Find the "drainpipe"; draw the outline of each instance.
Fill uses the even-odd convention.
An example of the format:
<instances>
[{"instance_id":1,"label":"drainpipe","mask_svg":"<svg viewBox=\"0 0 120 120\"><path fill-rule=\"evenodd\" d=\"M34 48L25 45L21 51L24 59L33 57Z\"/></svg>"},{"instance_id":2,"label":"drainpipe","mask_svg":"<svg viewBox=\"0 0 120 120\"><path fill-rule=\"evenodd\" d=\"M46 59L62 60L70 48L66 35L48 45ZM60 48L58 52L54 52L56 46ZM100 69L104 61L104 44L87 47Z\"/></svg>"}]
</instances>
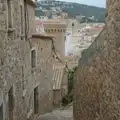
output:
<instances>
[{"instance_id":1,"label":"drainpipe","mask_svg":"<svg viewBox=\"0 0 120 120\"><path fill-rule=\"evenodd\" d=\"M25 40L27 40L27 18L26 20L27 12L27 0L24 0L24 10L25 22Z\"/></svg>"}]
</instances>

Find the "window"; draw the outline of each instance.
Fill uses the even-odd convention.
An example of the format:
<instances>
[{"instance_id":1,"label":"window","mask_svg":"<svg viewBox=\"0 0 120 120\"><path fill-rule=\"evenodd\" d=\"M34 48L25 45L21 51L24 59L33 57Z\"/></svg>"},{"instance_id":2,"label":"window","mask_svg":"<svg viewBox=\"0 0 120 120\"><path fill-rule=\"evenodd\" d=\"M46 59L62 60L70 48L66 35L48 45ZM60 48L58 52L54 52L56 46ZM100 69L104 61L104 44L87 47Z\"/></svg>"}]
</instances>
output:
<instances>
[{"instance_id":1,"label":"window","mask_svg":"<svg viewBox=\"0 0 120 120\"><path fill-rule=\"evenodd\" d=\"M39 104L38 93L38 88L37 86L34 90L34 113L37 114L38 114L38 108Z\"/></svg>"},{"instance_id":2,"label":"window","mask_svg":"<svg viewBox=\"0 0 120 120\"><path fill-rule=\"evenodd\" d=\"M31 52L31 66L32 68L36 67L36 52L37 51L33 50Z\"/></svg>"},{"instance_id":3,"label":"window","mask_svg":"<svg viewBox=\"0 0 120 120\"><path fill-rule=\"evenodd\" d=\"M12 28L12 11L11 0L7 0L8 12L8 28Z\"/></svg>"},{"instance_id":4,"label":"window","mask_svg":"<svg viewBox=\"0 0 120 120\"><path fill-rule=\"evenodd\" d=\"M20 9L21 21L21 35L23 35L23 7L24 6L20 5Z\"/></svg>"}]
</instances>

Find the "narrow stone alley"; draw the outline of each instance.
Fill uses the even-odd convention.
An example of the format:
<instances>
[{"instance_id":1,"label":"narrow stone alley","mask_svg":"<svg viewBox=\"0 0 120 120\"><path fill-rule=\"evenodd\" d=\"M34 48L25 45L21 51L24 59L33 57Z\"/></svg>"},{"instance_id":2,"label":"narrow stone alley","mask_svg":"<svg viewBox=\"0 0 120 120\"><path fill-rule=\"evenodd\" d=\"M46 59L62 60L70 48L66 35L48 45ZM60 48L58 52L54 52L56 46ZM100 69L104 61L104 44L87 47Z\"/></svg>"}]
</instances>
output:
<instances>
[{"instance_id":1,"label":"narrow stone alley","mask_svg":"<svg viewBox=\"0 0 120 120\"><path fill-rule=\"evenodd\" d=\"M57 109L52 111L54 112L50 113L43 115L39 116L37 120L73 120L73 107L72 106L62 109Z\"/></svg>"}]
</instances>

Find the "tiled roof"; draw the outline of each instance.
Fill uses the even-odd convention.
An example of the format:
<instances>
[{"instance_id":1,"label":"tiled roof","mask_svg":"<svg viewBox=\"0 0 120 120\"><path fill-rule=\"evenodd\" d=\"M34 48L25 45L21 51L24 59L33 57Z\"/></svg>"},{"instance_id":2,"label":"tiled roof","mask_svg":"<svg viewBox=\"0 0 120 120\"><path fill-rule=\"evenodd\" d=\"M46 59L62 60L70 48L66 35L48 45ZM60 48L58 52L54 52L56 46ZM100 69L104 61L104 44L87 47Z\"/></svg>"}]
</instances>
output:
<instances>
[{"instance_id":1,"label":"tiled roof","mask_svg":"<svg viewBox=\"0 0 120 120\"><path fill-rule=\"evenodd\" d=\"M60 90L62 81L63 79L64 72L65 66L60 66L54 65L53 68L53 90Z\"/></svg>"}]
</instances>

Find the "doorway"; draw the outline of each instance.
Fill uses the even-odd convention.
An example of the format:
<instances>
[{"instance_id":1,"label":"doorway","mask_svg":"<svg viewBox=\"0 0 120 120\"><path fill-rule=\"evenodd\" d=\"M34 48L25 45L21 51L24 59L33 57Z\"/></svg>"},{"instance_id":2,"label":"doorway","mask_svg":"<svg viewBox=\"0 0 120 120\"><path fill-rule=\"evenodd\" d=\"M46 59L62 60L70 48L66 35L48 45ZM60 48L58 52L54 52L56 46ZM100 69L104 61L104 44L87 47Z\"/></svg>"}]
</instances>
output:
<instances>
[{"instance_id":1,"label":"doorway","mask_svg":"<svg viewBox=\"0 0 120 120\"><path fill-rule=\"evenodd\" d=\"M13 120L13 115L14 103L13 98L14 100L13 95L13 87L9 90L8 95L8 103L9 115L9 120Z\"/></svg>"},{"instance_id":2,"label":"doorway","mask_svg":"<svg viewBox=\"0 0 120 120\"><path fill-rule=\"evenodd\" d=\"M39 101L38 94L38 88L37 86L34 90L34 113L37 114L38 114L38 112L39 110L38 111L39 105L38 99Z\"/></svg>"}]
</instances>

